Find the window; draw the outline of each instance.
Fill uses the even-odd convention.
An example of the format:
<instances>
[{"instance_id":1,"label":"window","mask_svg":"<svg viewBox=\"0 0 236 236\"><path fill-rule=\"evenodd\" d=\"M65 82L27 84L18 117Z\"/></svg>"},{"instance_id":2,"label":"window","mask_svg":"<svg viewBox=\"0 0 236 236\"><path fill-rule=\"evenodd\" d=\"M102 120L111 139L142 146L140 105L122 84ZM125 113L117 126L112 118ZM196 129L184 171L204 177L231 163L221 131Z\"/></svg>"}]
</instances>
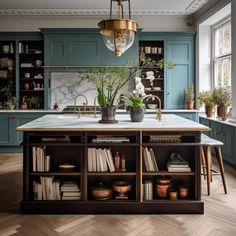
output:
<instances>
[{"instance_id":1,"label":"window","mask_svg":"<svg viewBox=\"0 0 236 236\"><path fill-rule=\"evenodd\" d=\"M214 44L213 55L214 77L214 87L225 86L231 86L231 21L227 21L213 28L213 34Z\"/></svg>"}]
</instances>

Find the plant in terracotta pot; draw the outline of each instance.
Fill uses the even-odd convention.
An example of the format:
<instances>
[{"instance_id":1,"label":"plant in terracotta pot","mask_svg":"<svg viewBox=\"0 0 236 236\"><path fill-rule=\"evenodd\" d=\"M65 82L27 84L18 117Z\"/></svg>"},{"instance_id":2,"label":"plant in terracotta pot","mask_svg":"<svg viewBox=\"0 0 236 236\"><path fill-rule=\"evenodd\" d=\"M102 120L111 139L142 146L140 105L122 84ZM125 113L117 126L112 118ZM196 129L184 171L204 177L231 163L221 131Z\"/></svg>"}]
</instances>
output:
<instances>
[{"instance_id":1,"label":"plant in terracotta pot","mask_svg":"<svg viewBox=\"0 0 236 236\"><path fill-rule=\"evenodd\" d=\"M215 110L214 109L216 104L215 101L213 94L213 91L209 90L208 91L204 91L200 93L199 94L198 98L199 104L201 107L204 103L205 107L205 112L207 116L207 117L211 118L214 114Z\"/></svg>"},{"instance_id":2,"label":"plant in terracotta pot","mask_svg":"<svg viewBox=\"0 0 236 236\"><path fill-rule=\"evenodd\" d=\"M193 85L191 85L187 88L188 89L184 91L184 101L185 99L187 109L188 109L192 110L194 105L194 90Z\"/></svg>"},{"instance_id":3,"label":"plant in terracotta pot","mask_svg":"<svg viewBox=\"0 0 236 236\"><path fill-rule=\"evenodd\" d=\"M101 118L100 123L114 123L119 122L115 118L115 113L116 107L115 100L118 93L122 92L121 90L136 73L138 70L138 66L129 67L126 63L126 66L116 67L111 67L93 68L87 72L85 77L91 82L95 85L98 94L96 99L101 107Z\"/></svg>"},{"instance_id":4,"label":"plant in terracotta pot","mask_svg":"<svg viewBox=\"0 0 236 236\"><path fill-rule=\"evenodd\" d=\"M217 107L217 115L222 118L223 121L227 120L228 117L229 107L231 104L231 87L229 86L220 86L222 87L215 88L213 92L213 94Z\"/></svg>"}]
</instances>

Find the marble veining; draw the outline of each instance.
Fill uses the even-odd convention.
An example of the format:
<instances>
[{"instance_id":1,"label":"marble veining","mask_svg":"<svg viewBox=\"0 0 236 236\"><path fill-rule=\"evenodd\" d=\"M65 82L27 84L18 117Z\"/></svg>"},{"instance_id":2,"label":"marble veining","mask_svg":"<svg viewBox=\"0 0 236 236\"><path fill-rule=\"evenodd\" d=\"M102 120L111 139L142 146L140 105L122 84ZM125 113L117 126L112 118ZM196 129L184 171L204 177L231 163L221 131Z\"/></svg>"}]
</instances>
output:
<instances>
[{"instance_id":1,"label":"marble veining","mask_svg":"<svg viewBox=\"0 0 236 236\"><path fill-rule=\"evenodd\" d=\"M78 72L52 72L51 75L51 108L52 110L55 103L56 101L58 105L60 110L64 109L67 105L74 105L74 101L76 96L80 94L84 94L87 98L88 100L88 104L90 105L94 104L94 99L97 95L96 89L94 85L85 78L84 79L82 74ZM84 101L83 99L77 100L78 105L83 105Z\"/></svg>"},{"instance_id":2,"label":"marble veining","mask_svg":"<svg viewBox=\"0 0 236 236\"><path fill-rule=\"evenodd\" d=\"M208 131L209 128L196 122L191 121L187 119L171 114L163 114L161 122L157 121L154 114L146 115L143 122L131 122L129 115L116 115L116 118L119 122L115 124L104 124L98 123L100 116L96 118L88 116L83 116L79 118L76 115L71 114L67 115L47 115L26 124L17 128L18 131L25 131L29 130L34 131L40 130L47 131L58 131L62 130L65 131L94 130L150 130L177 131Z\"/></svg>"}]
</instances>

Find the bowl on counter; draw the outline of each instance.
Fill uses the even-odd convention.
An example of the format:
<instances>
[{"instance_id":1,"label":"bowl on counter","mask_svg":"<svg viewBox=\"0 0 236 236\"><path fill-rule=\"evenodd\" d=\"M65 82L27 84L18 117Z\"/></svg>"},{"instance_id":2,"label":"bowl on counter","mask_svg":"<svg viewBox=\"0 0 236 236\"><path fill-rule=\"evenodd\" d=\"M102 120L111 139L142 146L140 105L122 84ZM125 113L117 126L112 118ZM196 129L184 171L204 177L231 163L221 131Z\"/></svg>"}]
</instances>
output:
<instances>
[{"instance_id":1,"label":"bowl on counter","mask_svg":"<svg viewBox=\"0 0 236 236\"><path fill-rule=\"evenodd\" d=\"M148 108L151 109L156 109L157 108L157 104L147 104Z\"/></svg>"}]
</instances>

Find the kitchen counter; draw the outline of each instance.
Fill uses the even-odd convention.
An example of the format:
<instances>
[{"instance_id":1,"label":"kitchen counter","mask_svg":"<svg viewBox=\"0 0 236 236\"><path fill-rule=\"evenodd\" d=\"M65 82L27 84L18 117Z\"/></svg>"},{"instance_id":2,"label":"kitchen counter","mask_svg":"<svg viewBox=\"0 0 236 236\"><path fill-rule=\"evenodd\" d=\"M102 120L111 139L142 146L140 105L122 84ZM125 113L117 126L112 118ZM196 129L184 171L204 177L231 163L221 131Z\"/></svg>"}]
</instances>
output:
<instances>
[{"instance_id":1,"label":"kitchen counter","mask_svg":"<svg viewBox=\"0 0 236 236\"><path fill-rule=\"evenodd\" d=\"M131 122L129 115L116 115L116 119L120 122L113 124L106 124L98 123L100 116L97 118L92 117L84 116L80 118L72 114L66 115L47 115L32 121L28 123L17 128L18 131L80 131L85 130L89 131L96 130L125 130L150 131L154 130L167 131L208 131L208 127L204 126L200 124L183 118L176 115L170 114L162 114L162 119L160 122L156 120L154 114L146 115L143 122Z\"/></svg>"}]
</instances>

